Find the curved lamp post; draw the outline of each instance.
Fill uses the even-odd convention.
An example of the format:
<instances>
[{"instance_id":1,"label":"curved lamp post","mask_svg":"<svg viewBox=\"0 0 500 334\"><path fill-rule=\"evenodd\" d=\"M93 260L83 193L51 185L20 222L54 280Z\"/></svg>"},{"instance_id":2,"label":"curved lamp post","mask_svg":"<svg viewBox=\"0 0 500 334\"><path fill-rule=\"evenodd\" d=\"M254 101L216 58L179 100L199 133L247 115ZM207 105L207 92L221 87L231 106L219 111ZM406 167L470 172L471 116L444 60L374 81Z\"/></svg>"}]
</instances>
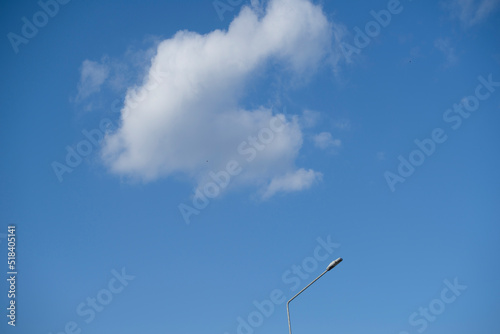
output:
<instances>
[{"instance_id":1,"label":"curved lamp post","mask_svg":"<svg viewBox=\"0 0 500 334\"><path fill-rule=\"evenodd\" d=\"M338 258L329 264L324 272L315 279L299 292L287 302L287 314L288 318L289 334L291 334L291 327L290 318L289 307L289 303L304 291L326 273L332 269L341 262L344 260L342 258Z\"/></svg>"}]
</instances>

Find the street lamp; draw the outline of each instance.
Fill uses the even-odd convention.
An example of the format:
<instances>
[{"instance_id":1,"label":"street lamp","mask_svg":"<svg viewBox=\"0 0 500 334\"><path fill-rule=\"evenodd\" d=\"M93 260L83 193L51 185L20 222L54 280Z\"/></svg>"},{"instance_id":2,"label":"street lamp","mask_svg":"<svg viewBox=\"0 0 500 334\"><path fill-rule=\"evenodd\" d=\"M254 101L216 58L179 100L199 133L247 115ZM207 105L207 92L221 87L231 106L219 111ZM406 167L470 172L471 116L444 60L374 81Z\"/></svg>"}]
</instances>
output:
<instances>
[{"instance_id":1,"label":"street lamp","mask_svg":"<svg viewBox=\"0 0 500 334\"><path fill-rule=\"evenodd\" d=\"M332 269L341 262L344 260L342 258L338 258L329 264L324 272L315 279L299 292L287 302L287 314L288 318L289 334L291 334L291 327L290 318L289 307L289 303L304 291L326 273Z\"/></svg>"}]
</instances>

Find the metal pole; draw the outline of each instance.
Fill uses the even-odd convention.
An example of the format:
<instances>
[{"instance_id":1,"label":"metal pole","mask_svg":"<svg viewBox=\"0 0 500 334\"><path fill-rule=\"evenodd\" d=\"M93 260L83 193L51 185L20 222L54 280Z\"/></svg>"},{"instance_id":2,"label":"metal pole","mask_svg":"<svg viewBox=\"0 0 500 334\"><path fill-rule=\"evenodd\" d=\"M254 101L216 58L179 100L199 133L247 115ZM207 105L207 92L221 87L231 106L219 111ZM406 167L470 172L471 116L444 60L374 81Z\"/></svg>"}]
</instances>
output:
<instances>
[{"instance_id":1,"label":"metal pole","mask_svg":"<svg viewBox=\"0 0 500 334\"><path fill-rule=\"evenodd\" d=\"M289 303L293 300L310 286L320 278L326 273L332 269L339 263L343 260L342 258L338 258L338 259L329 264L326 270L304 288L294 296L287 302L287 314L288 318L289 334L291 334L291 326L289 308Z\"/></svg>"}]
</instances>

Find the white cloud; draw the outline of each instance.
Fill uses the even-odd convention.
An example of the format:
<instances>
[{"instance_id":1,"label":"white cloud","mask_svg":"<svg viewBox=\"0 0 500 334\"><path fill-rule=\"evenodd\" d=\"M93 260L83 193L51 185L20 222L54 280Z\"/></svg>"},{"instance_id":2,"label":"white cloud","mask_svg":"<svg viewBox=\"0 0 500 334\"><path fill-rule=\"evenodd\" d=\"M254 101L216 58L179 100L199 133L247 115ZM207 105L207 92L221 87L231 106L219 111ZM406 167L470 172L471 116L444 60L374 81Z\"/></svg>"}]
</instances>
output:
<instances>
[{"instance_id":1,"label":"white cloud","mask_svg":"<svg viewBox=\"0 0 500 334\"><path fill-rule=\"evenodd\" d=\"M444 54L446 60L445 63L445 67L449 67L454 65L458 62L458 58L455 53L455 50L451 45L450 41L447 39L440 38L435 41L434 46L440 51Z\"/></svg>"},{"instance_id":2,"label":"white cloud","mask_svg":"<svg viewBox=\"0 0 500 334\"><path fill-rule=\"evenodd\" d=\"M482 21L494 11L500 3L500 0L453 0L446 3L446 7L450 10L452 15L460 20L465 26L469 27L479 23Z\"/></svg>"},{"instance_id":3,"label":"white cloud","mask_svg":"<svg viewBox=\"0 0 500 334\"><path fill-rule=\"evenodd\" d=\"M338 33L319 7L306 0L271 0L265 10L245 6L226 31L217 30L204 35L187 31L181 31L171 38L160 42L151 63L151 67L142 85L128 88L120 128L106 137L101 155L113 173L147 181L179 173L187 175L195 180L199 187L206 181L209 171L217 172L224 169L228 161L235 159L242 165L243 171L238 178L238 182L264 185L270 183L266 197L270 196L277 191L298 190L309 186L320 175L313 171L295 170L295 160L302 145L302 134L297 117L288 118L263 107L246 110L237 103L243 95L246 81L257 71L263 69L270 63L279 63L288 71L299 77L314 72L324 60L341 59L333 50L332 39L337 41ZM254 147L256 158L249 161L250 155L239 152L238 146L257 134L277 117L285 125L264 148ZM283 175L300 185L290 186L283 185Z\"/></svg>"},{"instance_id":4,"label":"white cloud","mask_svg":"<svg viewBox=\"0 0 500 334\"><path fill-rule=\"evenodd\" d=\"M316 147L323 149L334 148L340 148L342 142L338 139L333 139L331 133L327 132L323 132L318 134L313 137L313 141Z\"/></svg>"},{"instance_id":5,"label":"white cloud","mask_svg":"<svg viewBox=\"0 0 500 334\"><path fill-rule=\"evenodd\" d=\"M78 91L76 101L80 101L87 98L91 95L100 91L102 85L109 76L109 68L107 65L92 61L86 60L82 63L80 81L78 85Z\"/></svg>"},{"instance_id":6,"label":"white cloud","mask_svg":"<svg viewBox=\"0 0 500 334\"><path fill-rule=\"evenodd\" d=\"M270 183L262 196L263 200L269 198L279 192L290 192L299 191L310 188L314 182L321 180L323 175L322 174L311 169L307 170L301 168L298 170L273 179Z\"/></svg>"}]
</instances>

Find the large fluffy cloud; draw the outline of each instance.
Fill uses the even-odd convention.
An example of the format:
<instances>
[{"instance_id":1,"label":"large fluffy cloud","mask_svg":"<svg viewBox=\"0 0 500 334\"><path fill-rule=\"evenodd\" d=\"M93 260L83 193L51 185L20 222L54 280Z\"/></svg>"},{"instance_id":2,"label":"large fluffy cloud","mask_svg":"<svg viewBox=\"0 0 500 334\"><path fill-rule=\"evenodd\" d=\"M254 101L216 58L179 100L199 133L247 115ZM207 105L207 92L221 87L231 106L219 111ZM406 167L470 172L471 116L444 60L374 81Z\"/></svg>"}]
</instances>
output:
<instances>
[{"instance_id":1,"label":"large fluffy cloud","mask_svg":"<svg viewBox=\"0 0 500 334\"><path fill-rule=\"evenodd\" d=\"M127 92L119 129L105 139L102 155L109 168L115 173L139 178L148 181L164 176L181 173L195 179L199 187L208 180L210 171L216 172L225 169L229 160L237 160L243 169L235 182L242 183L256 182L263 187L266 198L278 191L293 191L307 188L320 174L311 170L307 172L295 167L295 159L302 144L302 133L297 118L286 117L278 112L262 107L247 111L239 105L247 81L257 71L264 69L272 63L298 77L311 73L326 59L335 63L338 58L332 50L340 34L319 7L306 0L271 0L265 9L245 6L226 31L217 30L204 35L187 31L181 31L159 44L147 76L140 86L130 88ZM288 180L293 180L294 186L283 185Z\"/></svg>"}]
</instances>

